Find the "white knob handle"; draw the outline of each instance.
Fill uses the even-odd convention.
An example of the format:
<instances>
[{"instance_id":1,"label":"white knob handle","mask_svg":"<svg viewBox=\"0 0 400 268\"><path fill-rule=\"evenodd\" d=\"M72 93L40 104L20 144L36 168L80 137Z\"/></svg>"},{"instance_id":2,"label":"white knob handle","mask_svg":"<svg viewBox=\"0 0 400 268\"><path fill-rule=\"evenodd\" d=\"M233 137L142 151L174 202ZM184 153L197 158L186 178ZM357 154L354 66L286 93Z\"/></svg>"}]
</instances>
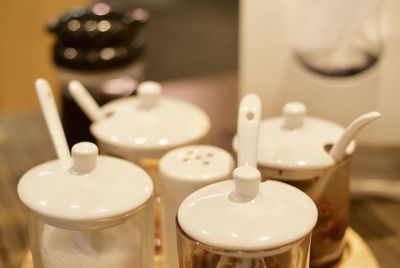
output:
<instances>
[{"instance_id":1,"label":"white knob handle","mask_svg":"<svg viewBox=\"0 0 400 268\"><path fill-rule=\"evenodd\" d=\"M76 174L85 174L89 173L95 169L98 155L98 149L96 145L92 143L88 142L82 142L77 144L76 144L72 147L73 171Z\"/></svg>"},{"instance_id":2,"label":"white knob handle","mask_svg":"<svg viewBox=\"0 0 400 268\"><path fill-rule=\"evenodd\" d=\"M285 105L283 109L284 121L284 128L291 130L297 129L303 126L304 120L306 113L306 108L304 104L299 102L290 102Z\"/></svg>"},{"instance_id":3,"label":"white knob handle","mask_svg":"<svg viewBox=\"0 0 400 268\"><path fill-rule=\"evenodd\" d=\"M237 167L233 172L233 176L235 188L234 197L235 195L235 201L240 202L245 202L251 200L256 197L259 191L259 187L261 180L261 174L256 168L252 167Z\"/></svg>"},{"instance_id":4,"label":"white knob handle","mask_svg":"<svg viewBox=\"0 0 400 268\"><path fill-rule=\"evenodd\" d=\"M138 88L138 94L140 102L140 108L146 109L150 109L155 107L158 105L162 89L161 85L157 82L153 81L147 81L141 83Z\"/></svg>"}]
</instances>

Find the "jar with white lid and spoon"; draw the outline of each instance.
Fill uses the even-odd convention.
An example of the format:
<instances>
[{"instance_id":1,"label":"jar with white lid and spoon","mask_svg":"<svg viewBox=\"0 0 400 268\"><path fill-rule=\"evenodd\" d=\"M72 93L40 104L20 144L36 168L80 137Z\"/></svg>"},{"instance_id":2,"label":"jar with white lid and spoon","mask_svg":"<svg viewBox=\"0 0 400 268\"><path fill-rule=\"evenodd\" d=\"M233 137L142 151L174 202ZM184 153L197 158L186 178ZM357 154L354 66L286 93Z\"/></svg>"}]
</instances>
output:
<instances>
[{"instance_id":1,"label":"jar with white lid and spoon","mask_svg":"<svg viewBox=\"0 0 400 268\"><path fill-rule=\"evenodd\" d=\"M153 220L153 184L146 172L139 167L127 161L107 156L99 156L97 146L92 143L86 142L79 143L73 146L71 157L56 109L53 97L48 84L43 80L38 80L36 84L42 107L53 142L59 159L47 162L33 168L24 174L18 185L18 194L22 202L26 205L30 212L29 229L33 261L36 268L93 267L116 267L120 268L137 267L147 268L153 266L154 258L153 235L154 237Z\"/></svg>"},{"instance_id":2,"label":"jar with white lid and spoon","mask_svg":"<svg viewBox=\"0 0 400 268\"><path fill-rule=\"evenodd\" d=\"M181 268L201 267L214 268L227 267L248 268L252 267L267 268L283 267L290 268L306 268L309 264L309 248L311 240L311 232L317 221L317 210L315 204L305 193L285 183L274 181L261 182L261 173L256 169L257 161L256 154L261 105L259 98L252 93L243 98L240 107L238 123L239 150L238 157L238 167L232 172L233 179L212 184L198 190L187 197L180 206L177 216L178 250Z\"/></svg>"},{"instance_id":3,"label":"jar with white lid and spoon","mask_svg":"<svg viewBox=\"0 0 400 268\"><path fill-rule=\"evenodd\" d=\"M318 267L333 263L341 257L345 244L344 237L347 226L349 206L349 182L351 161L355 146L354 138L363 127L381 116L378 112L367 113L355 119L346 129L336 123L319 118L306 115L306 108L302 103L296 102L286 103L283 109L283 116L273 117L262 121L260 125L260 135L258 146L257 162L263 178L267 180L272 179L288 183L300 189L309 195L318 206L318 223L313 233L311 251L311 266ZM235 148L237 148L236 137L233 142Z\"/></svg>"},{"instance_id":4,"label":"jar with white lid and spoon","mask_svg":"<svg viewBox=\"0 0 400 268\"><path fill-rule=\"evenodd\" d=\"M92 122L90 129L100 149L101 153L115 156L137 164L146 170L150 175L154 183L156 199L156 236L155 245L157 254L161 250L159 208L159 163L161 156L171 150L182 146L194 144L202 144L207 142L211 127L211 123L207 114L198 107L190 103L176 99L162 96L162 86L156 81L147 81L139 84L136 96L118 99L99 107L83 85L78 81L70 81L69 88L71 95Z\"/></svg>"}]
</instances>

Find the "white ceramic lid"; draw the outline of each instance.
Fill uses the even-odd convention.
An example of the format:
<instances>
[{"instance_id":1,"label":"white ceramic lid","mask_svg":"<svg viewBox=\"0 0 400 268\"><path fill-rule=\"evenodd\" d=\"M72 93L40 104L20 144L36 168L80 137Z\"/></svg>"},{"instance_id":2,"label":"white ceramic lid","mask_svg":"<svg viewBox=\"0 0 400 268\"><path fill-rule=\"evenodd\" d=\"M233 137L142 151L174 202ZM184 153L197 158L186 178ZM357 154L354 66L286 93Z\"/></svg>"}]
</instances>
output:
<instances>
[{"instance_id":1,"label":"white ceramic lid","mask_svg":"<svg viewBox=\"0 0 400 268\"><path fill-rule=\"evenodd\" d=\"M315 117L306 116L306 108L302 103L296 102L286 103L283 109L283 116L275 117L261 121L260 128L257 159L260 166L268 168L299 171L312 170L320 170L334 165L335 161L329 154L326 149L328 145L333 145L340 137L344 131L343 127L335 123ZM351 142L346 151L349 154L353 153L355 146L355 141ZM234 139L234 148L238 148Z\"/></svg>"},{"instance_id":2,"label":"white ceramic lid","mask_svg":"<svg viewBox=\"0 0 400 268\"><path fill-rule=\"evenodd\" d=\"M51 161L35 167L24 174L18 185L18 194L24 204L46 221L53 225L71 229L87 229L100 228L114 224L130 215L151 197L153 190L153 185L150 177L139 167L124 160L105 156L98 156L98 149L93 143L83 142L72 147L72 160L71 167L64 168L60 160Z\"/></svg>"},{"instance_id":3,"label":"white ceramic lid","mask_svg":"<svg viewBox=\"0 0 400 268\"><path fill-rule=\"evenodd\" d=\"M212 247L223 250L246 251L273 250L295 243L310 233L317 222L317 208L311 199L303 192L293 187L283 183L274 181L261 182L261 174L256 168L257 144L261 111L261 102L258 96L254 94L247 94L241 101L238 116L238 138L239 142L238 163L239 167L233 171L233 180L224 181L207 186L189 195L182 203L178 211L178 218L179 224L183 231L195 240Z\"/></svg>"},{"instance_id":4,"label":"white ceramic lid","mask_svg":"<svg viewBox=\"0 0 400 268\"><path fill-rule=\"evenodd\" d=\"M178 221L183 231L194 239L209 246L224 250L246 251L263 250L272 250L295 243L310 233L316 224L317 218L317 208L311 199L303 192L287 184L270 180L260 184L260 173L253 167L238 167L233 174L234 180L224 181L207 186L193 193L186 198L181 205L178 212Z\"/></svg>"},{"instance_id":5,"label":"white ceramic lid","mask_svg":"<svg viewBox=\"0 0 400 268\"><path fill-rule=\"evenodd\" d=\"M178 148L169 152L162 157L160 163L160 172L169 178L177 181L186 182L200 182L204 183L229 178L231 177L231 173L234 167L234 161L231 155L226 151L214 146L206 145L192 145Z\"/></svg>"},{"instance_id":6,"label":"white ceramic lid","mask_svg":"<svg viewBox=\"0 0 400 268\"><path fill-rule=\"evenodd\" d=\"M178 146L200 142L209 133L211 125L210 121L206 113L196 106L187 102L165 97L160 97L161 91L161 87L159 83L149 81L141 84L138 90L138 96L120 99L109 103L105 105L101 108L104 114L109 114L109 116L91 125L91 130L94 136L99 140L119 150L138 155L138 157L159 157L167 151Z\"/></svg>"}]
</instances>

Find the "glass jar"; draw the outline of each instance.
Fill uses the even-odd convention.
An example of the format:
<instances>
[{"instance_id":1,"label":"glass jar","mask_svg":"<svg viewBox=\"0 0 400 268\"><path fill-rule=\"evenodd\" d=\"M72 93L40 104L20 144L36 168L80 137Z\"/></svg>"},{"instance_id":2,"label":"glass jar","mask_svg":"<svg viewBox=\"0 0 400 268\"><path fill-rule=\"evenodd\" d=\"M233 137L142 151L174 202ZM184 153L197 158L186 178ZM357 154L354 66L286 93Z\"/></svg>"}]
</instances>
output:
<instances>
[{"instance_id":1,"label":"glass jar","mask_svg":"<svg viewBox=\"0 0 400 268\"><path fill-rule=\"evenodd\" d=\"M72 146L72 160L70 165L59 160L50 161L33 168L23 175L18 185L18 193L21 200L29 209L30 213L29 230L33 261L36 268L89 267L139 267L144 268L153 267L154 255L154 226L148 223L154 221L153 209L153 185L151 179L142 169L127 161L107 156L97 156L98 150L95 144L84 142Z\"/></svg>"},{"instance_id":2,"label":"glass jar","mask_svg":"<svg viewBox=\"0 0 400 268\"><path fill-rule=\"evenodd\" d=\"M260 183L259 193L252 198L239 195L241 191L245 192L250 188L251 180L257 177L257 171L251 171L249 167L240 167L234 170L234 180L217 183L204 187L188 196L180 206L177 218L177 238L180 268L187 268L204 267L208 268L231 267L249 268L254 267L263 267L308 268L311 239L311 232L317 220L317 209L309 197L299 190L286 184L271 180Z\"/></svg>"},{"instance_id":3,"label":"glass jar","mask_svg":"<svg viewBox=\"0 0 400 268\"><path fill-rule=\"evenodd\" d=\"M350 166L353 153L355 149L355 143L351 142L345 153L345 158L338 161L333 158L329 153L330 148L336 143L344 132L344 128L334 122L306 115L306 108L302 103L292 102L286 104L283 109L283 115L263 120L260 124L260 140L258 146L258 154L257 159L259 168L264 180L278 180L292 185L306 193L316 203L318 210L318 222L313 234L311 246L311 257L310 262L311 266L327 265L336 261L341 257L345 243L344 236L347 226L349 206L349 186Z\"/></svg>"},{"instance_id":4,"label":"glass jar","mask_svg":"<svg viewBox=\"0 0 400 268\"><path fill-rule=\"evenodd\" d=\"M314 201L318 209L318 219L317 224L313 231L311 253L311 267L325 266L336 262L342 255L344 249L345 243L344 237L348 222L349 207L350 203L349 196L349 184L351 163L352 155L348 155L345 159L324 171L325 172L313 180L297 181L284 181L300 189L309 195Z\"/></svg>"},{"instance_id":5,"label":"glass jar","mask_svg":"<svg viewBox=\"0 0 400 268\"><path fill-rule=\"evenodd\" d=\"M198 107L188 102L162 96L162 88L160 84L154 81L145 81L138 86L137 95L130 97L112 101L102 106L101 111L106 117L92 123L90 129L96 140L102 153L122 158L139 165L150 174L154 184L156 199L156 230L157 238L155 243L158 254L160 250L160 232L159 193L159 163L161 156L170 150L184 145L205 143L210 132L211 124L208 115Z\"/></svg>"},{"instance_id":6,"label":"glass jar","mask_svg":"<svg viewBox=\"0 0 400 268\"><path fill-rule=\"evenodd\" d=\"M207 268L238 267L242 268L265 267L307 268L309 264L309 249L312 230L317 222L317 209L311 198L298 189L285 183L269 180L261 183L261 173L256 169L257 161L257 149L261 111L261 101L255 94L245 95L240 104L238 119L238 166L232 173L233 179L215 183L204 187L192 193L184 199L179 208L176 220L179 258L180 268L187 268L203 267Z\"/></svg>"},{"instance_id":7,"label":"glass jar","mask_svg":"<svg viewBox=\"0 0 400 268\"><path fill-rule=\"evenodd\" d=\"M121 268L140 267L142 268L153 267L154 250L153 241L154 231L152 226L145 219L149 219L153 218L153 200L151 199L142 206L120 221L116 225L108 226L101 226L101 228L79 229L70 229L47 222L37 215L31 212L29 227L30 241L34 267L39 268L59 268L82 267L96 267L103 268L116 267Z\"/></svg>"},{"instance_id":8,"label":"glass jar","mask_svg":"<svg viewBox=\"0 0 400 268\"><path fill-rule=\"evenodd\" d=\"M254 267L261 268L309 268L309 250L311 239L311 233L299 241L290 246L283 247L272 251L268 250L264 251L242 251L222 250L218 248L211 247L193 239L182 230L177 223L177 228L178 250L180 258L179 268L195 268L199 267L206 268L220 268L231 267L250 268Z\"/></svg>"}]
</instances>

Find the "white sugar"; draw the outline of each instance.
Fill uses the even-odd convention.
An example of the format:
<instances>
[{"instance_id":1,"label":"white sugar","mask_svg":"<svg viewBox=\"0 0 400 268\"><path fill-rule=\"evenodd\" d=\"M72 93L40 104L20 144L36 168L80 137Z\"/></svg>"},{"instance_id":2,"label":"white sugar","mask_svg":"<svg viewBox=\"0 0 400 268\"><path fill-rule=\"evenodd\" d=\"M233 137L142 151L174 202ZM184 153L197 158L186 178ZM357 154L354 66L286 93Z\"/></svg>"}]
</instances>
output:
<instances>
[{"instance_id":1,"label":"white sugar","mask_svg":"<svg viewBox=\"0 0 400 268\"><path fill-rule=\"evenodd\" d=\"M59 229L48 225L44 225L41 250L42 259L44 268L108 268L113 267L124 268L141 267L140 240L140 235L131 222L128 221L123 224L110 229L100 230L92 232L88 231L84 232Z\"/></svg>"}]
</instances>

